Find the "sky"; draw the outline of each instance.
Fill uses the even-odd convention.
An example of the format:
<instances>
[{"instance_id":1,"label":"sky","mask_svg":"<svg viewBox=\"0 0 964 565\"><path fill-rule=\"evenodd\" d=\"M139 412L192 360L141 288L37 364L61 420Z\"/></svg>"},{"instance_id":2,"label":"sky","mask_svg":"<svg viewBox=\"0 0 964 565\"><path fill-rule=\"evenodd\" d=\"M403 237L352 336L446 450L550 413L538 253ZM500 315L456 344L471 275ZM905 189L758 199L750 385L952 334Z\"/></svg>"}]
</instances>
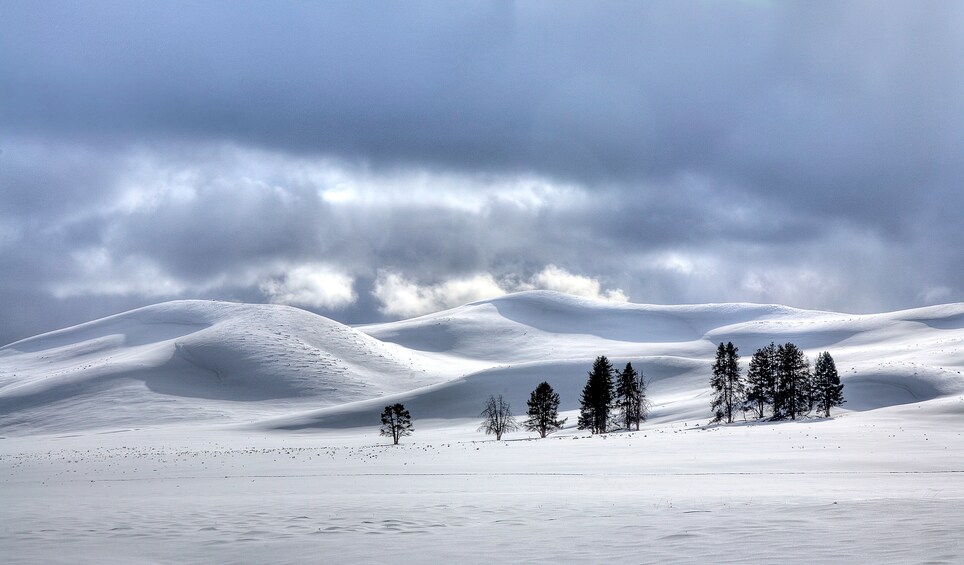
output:
<instances>
[{"instance_id":1,"label":"sky","mask_svg":"<svg viewBox=\"0 0 964 565\"><path fill-rule=\"evenodd\" d=\"M964 4L951 2L462 2L44 2L4 0L0 4L0 344L154 302L185 298L288 304L353 324L406 318L518 290L543 289L637 303L757 302L866 314L964 300Z\"/></svg>"}]
</instances>

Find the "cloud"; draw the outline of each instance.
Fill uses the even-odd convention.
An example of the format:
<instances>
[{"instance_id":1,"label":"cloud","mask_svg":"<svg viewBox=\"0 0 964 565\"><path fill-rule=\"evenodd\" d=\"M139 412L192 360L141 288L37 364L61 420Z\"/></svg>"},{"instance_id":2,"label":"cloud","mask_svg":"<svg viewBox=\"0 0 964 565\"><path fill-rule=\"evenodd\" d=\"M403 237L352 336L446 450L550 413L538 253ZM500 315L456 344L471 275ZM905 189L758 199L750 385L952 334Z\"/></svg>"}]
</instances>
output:
<instances>
[{"instance_id":1,"label":"cloud","mask_svg":"<svg viewBox=\"0 0 964 565\"><path fill-rule=\"evenodd\" d=\"M263 282L260 287L271 303L329 309L340 309L352 304L358 299L353 288L353 278L324 265L309 264L296 266L288 270L282 275Z\"/></svg>"},{"instance_id":2,"label":"cloud","mask_svg":"<svg viewBox=\"0 0 964 565\"><path fill-rule=\"evenodd\" d=\"M75 268L73 276L68 279L54 282L47 286L54 298L60 299L84 296L136 296L152 298L181 295L186 289L186 285L169 275L149 258L133 256L115 259L106 248L100 247L81 249L71 254L71 261Z\"/></svg>"},{"instance_id":3,"label":"cloud","mask_svg":"<svg viewBox=\"0 0 964 565\"><path fill-rule=\"evenodd\" d=\"M651 302L767 301L821 309L873 311L964 299L964 233L960 226L964 171L964 69L953 55L964 49L961 4L783 3L594 3L592 19L581 5L539 2L477 4L457 12L431 4L290 3L237 10L221 2L146 5L0 2L0 114L0 320L0 341L136 305L177 297L293 302L350 323L371 322L452 305L488 294L536 287Z\"/></svg>"},{"instance_id":4,"label":"cloud","mask_svg":"<svg viewBox=\"0 0 964 565\"><path fill-rule=\"evenodd\" d=\"M554 265L548 265L533 277L530 283L534 288L555 291L584 297L625 302L629 299L620 288L603 290L600 281L594 278L573 274Z\"/></svg>"},{"instance_id":5,"label":"cloud","mask_svg":"<svg viewBox=\"0 0 964 565\"><path fill-rule=\"evenodd\" d=\"M458 306L473 301L500 296L507 293L490 274L479 274L467 277L449 279L443 282L431 285L420 285L396 273L381 273L374 285L373 293L382 305L381 309L385 314L402 317L412 317Z\"/></svg>"},{"instance_id":6,"label":"cloud","mask_svg":"<svg viewBox=\"0 0 964 565\"><path fill-rule=\"evenodd\" d=\"M597 279L573 274L554 265L549 265L528 280L506 279L499 281L490 273L480 273L465 277L451 278L435 284L419 284L397 273L381 272L375 282L373 293L380 303L382 312L391 316L409 317L421 315L459 306L470 302L497 297L508 293L534 289L549 290L592 298L627 302L627 296L619 289L604 289Z\"/></svg>"}]
</instances>

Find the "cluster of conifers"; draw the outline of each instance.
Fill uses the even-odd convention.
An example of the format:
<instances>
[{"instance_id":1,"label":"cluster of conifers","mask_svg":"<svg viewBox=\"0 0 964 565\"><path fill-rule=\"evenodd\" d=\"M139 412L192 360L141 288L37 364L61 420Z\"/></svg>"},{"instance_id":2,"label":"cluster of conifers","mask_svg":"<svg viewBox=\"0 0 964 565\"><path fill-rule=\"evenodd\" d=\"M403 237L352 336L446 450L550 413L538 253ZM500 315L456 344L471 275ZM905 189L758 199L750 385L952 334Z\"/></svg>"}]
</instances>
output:
<instances>
[{"instance_id":1,"label":"cluster of conifers","mask_svg":"<svg viewBox=\"0 0 964 565\"><path fill-rule=\"evenodd\" d=\"M756 351L751 359L747 376L743 378L738 349L730 342L718 346L711 383L714 395L711 406L714 417L712 421L732 423L736 412L752 412L756 418L793 419L809 413L816 407L829 417L831 407L843 405L842 386L832 357L826 352L820 354L812 371L804 353L794 344L769 345ZM617 371L605 356L598 356L581 395L578 428L587 429L596 434L622 428L639 430L641 422L646 420L649 407L644 376L628 363L622 371ZM521 425L525 430L538 432L542 438L561 428L567 419L559 419L558 410L561 399L548 382L541 382L531 393L527 405L527 418ZM504 433L519 430L520 426L503 395L489 397L480 416L484 419L478 429L501 440ZM381 416L381 435L392 437L394 444L414 431L410 413L401 403L385 406Z\"/></svg>"},{"instance_id":2,"label":"cluster of conifers","mask_svg":"<svg viewBox=\"0 0 964 565\"><path fill-rule=\"evenodd\" d=\"M808 414L816 407L825 417L829 417L831 408L844 403L843 388L833 359L828 352L819 353L812 371L808 359L800 349L792 343L777 345L773 343L756 351L751 358L747 375L743 378L737 346L729 342L718 346L711 379L713 422L732 422L737 411L752 413L755 418L792 419Z\"/></svg>"},{"instance_id":3,"label":"cluster of conifers","mask_svg":"<svg viewBox=\"0 0 964 565\"><path fill-rule=\"evenodd\" d=\"M580 399L579 429L588 429L595 434L621 427L639 429L640 423L645 420L648 408L643 375L635 370L629 362L621 372L616 370L604 355L595 360ZM527 419L521 424L526 430L536 432L543 438L562 427L567 419L559 419L558 410L561 399L548 382L541 382L531 393L527 405ZM504 433L518 430L521 426L511 412L510 404L501 396L489 396L480 415L484 419L478 429L501 440ZM410 412L401 404L387 405L381 415L381 435L392 437L395 445L400 438L411 434L413 430Z\"/></svg>"}]
</instances>

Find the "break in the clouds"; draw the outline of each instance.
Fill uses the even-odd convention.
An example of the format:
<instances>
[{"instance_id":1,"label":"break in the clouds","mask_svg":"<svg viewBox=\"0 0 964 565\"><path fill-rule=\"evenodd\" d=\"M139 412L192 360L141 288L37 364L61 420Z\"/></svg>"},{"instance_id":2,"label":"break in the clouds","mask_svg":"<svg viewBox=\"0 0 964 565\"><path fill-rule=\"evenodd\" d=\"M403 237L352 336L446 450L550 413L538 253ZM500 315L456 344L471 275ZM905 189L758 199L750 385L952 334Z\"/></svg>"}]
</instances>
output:
<instances>
[{"instance_id":1,"label":"break in the clouds","mask_svg":"<svg viewBox=\"0 0 964 565\"><path fill-rule=\"evenodd\" d=\"M11 3L0 4L0 342L168 298L198 297L293 304L353 323L417 314L515 290L543 288L602 298L648 302L753 301L852 311L886 310L963 299L964 234L958 217L964 206L964 64L964 10L959 3L617 3L364 3Z\"/></svg>"},{"instance_id":2,"label":"break in the clouds","mask_svg":"<svg viewBox=\"0 0 964 565\"><path fill-rule=\"evenodd\" d=\"M554 265L549 265L529 279L523 280L510 276L500 281L490 273L481 273L462 277L450 278L436 284L422 285L395 272L381 272L375 282L373 294L382 304L381 311L391 316L411 317L455 307L474 301L499 296L513 292L538 289L555 291L583 297L626 302L628 297L619 289L603 289L599 280L571 273Z\"/></svg>"}]
</instances>

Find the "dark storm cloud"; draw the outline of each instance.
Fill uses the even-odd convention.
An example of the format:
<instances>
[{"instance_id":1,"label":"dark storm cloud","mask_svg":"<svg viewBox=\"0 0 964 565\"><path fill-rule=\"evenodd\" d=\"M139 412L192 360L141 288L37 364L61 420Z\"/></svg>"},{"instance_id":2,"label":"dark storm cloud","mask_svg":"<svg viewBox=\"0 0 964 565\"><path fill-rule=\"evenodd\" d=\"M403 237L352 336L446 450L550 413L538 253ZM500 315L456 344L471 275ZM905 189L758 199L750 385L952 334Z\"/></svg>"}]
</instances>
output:
<instances>
[{"instance_id":1,"label":"dark storm cloud","mask_svg":"<svg viewBox=\"0 0 964 565\"><path fill-rule=\"evenodd\" d=\"M960 4L765 2L715 3L463 3L391 2L259 3L3 2L0 10L0 288L6 297L24 297L0 341L24 336L23 311L55 292L64 312L89 313L83 298L106 309L180 295L265 300L265 288L292 290L283 270L299 264L325 265L354 279L355 304L323 312L356 322L380 316L369 292L383 272L394 272L427 284L483 273L526 281L550 264L618 286L637 301L773 300L809 307L870 310L962 299L964 240L957 215L964 206L964 64L964 9ZM342 172L348 187L368 182L365 198L338 204L322 197L330 180L290 172L323 159ZM571 188L522 205L488 186L519 177ZM468 207L451 203L475 192L480 200ZM419 193L409 176L428 177Z\"/></svg>"}]
</instances>

